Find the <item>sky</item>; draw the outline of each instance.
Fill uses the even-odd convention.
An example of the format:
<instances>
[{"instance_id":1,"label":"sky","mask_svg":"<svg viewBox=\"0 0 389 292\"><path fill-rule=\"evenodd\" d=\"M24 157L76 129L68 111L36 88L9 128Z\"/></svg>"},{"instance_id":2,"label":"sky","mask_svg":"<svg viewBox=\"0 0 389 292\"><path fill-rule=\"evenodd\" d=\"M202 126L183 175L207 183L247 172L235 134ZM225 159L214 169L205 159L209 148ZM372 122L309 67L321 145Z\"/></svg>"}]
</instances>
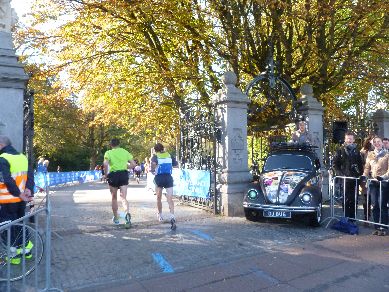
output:
<instances>
[{"instance_id":1,"label":"sky","mask_svg":"<svg viewBox=\"0 0 389 292\"><path fill-rule=\"evenodd\" d=\"M18 16L20 21L23 21L23 15L29 12L33 0L12 0L11 3L11 7L14 8Z\"/></svg>"}]
</instances>

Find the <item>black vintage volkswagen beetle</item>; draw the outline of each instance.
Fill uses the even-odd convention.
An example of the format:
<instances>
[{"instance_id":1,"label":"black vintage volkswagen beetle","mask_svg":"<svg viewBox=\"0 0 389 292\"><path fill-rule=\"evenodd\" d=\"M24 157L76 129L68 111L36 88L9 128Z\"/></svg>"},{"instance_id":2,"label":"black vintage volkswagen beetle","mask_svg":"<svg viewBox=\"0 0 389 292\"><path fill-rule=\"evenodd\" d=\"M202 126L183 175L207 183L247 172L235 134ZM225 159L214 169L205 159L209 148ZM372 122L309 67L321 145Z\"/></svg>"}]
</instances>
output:
<instances>
[{"instance_id":1,"label":"black vintage volkswagen beetle","mask_svg":"<svg viewBox=\"0 0 389 292\"><path fill-rule=\"evenodd\" d=\"M306 144L284 143L279 143L271 145L271 150L265 161L263 168L258 180L250 184L248 191L245 195L243 204L245 215L248 220L256 220L262 217L277 218L290 218L300 215L306 216L310 225L317 226L320 224L322 209L322 194L321 190L322 182L322 178L320 170L320 163L314 147Z\"/></svg>"}]
</instances>

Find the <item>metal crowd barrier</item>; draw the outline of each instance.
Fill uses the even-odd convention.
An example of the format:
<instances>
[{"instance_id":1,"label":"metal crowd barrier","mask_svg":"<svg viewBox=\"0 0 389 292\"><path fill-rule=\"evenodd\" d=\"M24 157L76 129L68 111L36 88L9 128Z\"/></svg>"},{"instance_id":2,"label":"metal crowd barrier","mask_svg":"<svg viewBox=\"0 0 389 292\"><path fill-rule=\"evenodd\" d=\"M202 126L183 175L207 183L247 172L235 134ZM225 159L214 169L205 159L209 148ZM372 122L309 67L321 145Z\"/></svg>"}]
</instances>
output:
<instances>
[{"instance_id":1,"label":"metal crowd barrier","mask_svg":"<svg viewBox=\"0 0 389 292\"><path fill-rule=\"evenodd\" d=\"M36 206L39 204L35 204L36 209L25 216L13 221L3 222L0 226L0 234L4 234L0 239L1 249L3 253L0 266L0 291L63 291L59 289L51 287L51 206L48 186L46 187L44 205ZM27 256L22 255L20 264L16 265L11 263L8 259L12 258L11 251L11 232L14 232L16 225L20 233L22 233L22 249L21 254L27 253L26 246L29 240L33 241L34 246L31 251L32 255L32 259L27 259ZM34 218L33 222L31 218Z\"/></svg>"},{"instance_id":2,"label":"metal crowd barrier","mask_svg":"<svg viewBox=\"0 0 389 292\"><path fill-rule=\"evenodd\" d=\"M357 221L389 228L389 224L382 224L381 220L382 216L382 207L387 208L389 206L382 206L382 200L383 196L382 185L383 182L389 183L388 181L379 181L375 179L368 179L366 182L367 195L366 198L366 219L361 219L359 215L358 208L359 191L359 187L361 182L359 178L350 177L342 176L337 176L333 177L330 177L329 193L330 201L330 217L326 218L330 221L326 224L326 229L333 220L338 220L343 217ZM373 219L373 213L370 207L371 200L370 195L370 182L374 182L379 184L379 197L380 207L379 222L375 223ZM355 189L354 194L354 217L346 217L346 195L345 197L346 182L349 182L352 181L354 185Z\"/></svg>"}]
</instances>

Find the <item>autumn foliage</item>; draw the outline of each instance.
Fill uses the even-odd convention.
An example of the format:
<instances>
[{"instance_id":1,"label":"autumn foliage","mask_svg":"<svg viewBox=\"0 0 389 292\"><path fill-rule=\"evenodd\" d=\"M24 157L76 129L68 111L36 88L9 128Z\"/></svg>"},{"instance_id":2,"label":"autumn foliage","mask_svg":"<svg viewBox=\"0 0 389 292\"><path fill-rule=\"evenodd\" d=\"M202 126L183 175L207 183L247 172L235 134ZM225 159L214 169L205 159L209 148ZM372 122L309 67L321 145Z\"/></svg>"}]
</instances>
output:
<instances>
[{"instance_id":1,"label":"autumn foliage","mask_svg":"<svg viewBox=\"0 0 389 292\"><path fill-rule=\"evenodd\" d=\"M190 99L205 105L210 104L211 96L221 88L221 75L227 70L232 70L238 75L238 84L243 90L250 80L265 69L268 61L270 44L274 45L274 57L279 72L297 92L302 84L307 82L313 84L315 96L326 106L326 122L352 115L357 123L365 119L368 113L379 105L388 106L388 33L389 15L387 1L349 0L235 0L231 1L209 0L156 1L152 0L133 1L127 0L37 0L32 8L30 25L17 27L17 41L24 58L36 75L29 84L41 97L36 106L36 114L46 118L46 124L42 121L36 124L43 136L37 135L35 142L40 151L49 147L43 138L52 135L51 139L59 142L50 146L57 149L66 140L83 141L90 154L98 152L110 136L118 133L124 137L131 148L140 143L145 147L138 155L147 155L149 146L157 139L174 146L179 130L179 109ZM48 85L46 80L56 80ZM81 134L76 133L81 128Z\"/></svg>"}]
</instances>

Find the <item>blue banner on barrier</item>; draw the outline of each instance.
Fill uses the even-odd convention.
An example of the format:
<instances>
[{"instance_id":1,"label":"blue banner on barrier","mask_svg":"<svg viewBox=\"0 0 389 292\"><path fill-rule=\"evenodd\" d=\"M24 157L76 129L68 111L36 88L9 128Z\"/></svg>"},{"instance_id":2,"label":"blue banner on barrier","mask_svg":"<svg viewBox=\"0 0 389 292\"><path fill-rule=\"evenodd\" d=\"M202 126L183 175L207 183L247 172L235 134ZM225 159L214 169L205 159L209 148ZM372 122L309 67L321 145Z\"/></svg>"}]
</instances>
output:
<instances>
[{"instance_id":1,"label":"blue banner on barrier","mask_svg":"<svg viewBox=\"0 0 389 292\"><path fill-rule=\"evenodd\" d=\"M172 174L174 181L174 195L179 196L185 196L209 199L210 179L210 171L200 170L176 169L175 167ZM77 182L81 183L98 180L101 178L101 171L77 171L75 172L53 172L45 173L39 172L34 175L34 179L36 187L36 191L40 188L44 189L46 186L54 186L69 183L73 183Z\"/></svg>"},{"instance_id":2,"label":"blue banner on barrier","mask_svg":"<svg viewBox=\"0 0 389 292\"><path fill-rule=\"evenodd\" d=\"M101 171L77 171L75 172L51 172L45 173L39 172L34 174L34 181L37 189L41 188L43 189L47 186L54 186L63 184L68 183L72 183L77 182L81 183L98 180L101 178Z\"/></svg>"},{"instance_id":3,"label":"blue banner on barrier","mask_svg":"<svg viewBox=\"0 0 389 292\"><path fill-rule=\"evenodd\" d=\"M172 174L174 181L174 195L179 196L185 196L196 197L200 198L209 199L210 195L209 196L210 182L210 171L200 170L178 169L174 169Z\"/></svg>"}]
</instances>

